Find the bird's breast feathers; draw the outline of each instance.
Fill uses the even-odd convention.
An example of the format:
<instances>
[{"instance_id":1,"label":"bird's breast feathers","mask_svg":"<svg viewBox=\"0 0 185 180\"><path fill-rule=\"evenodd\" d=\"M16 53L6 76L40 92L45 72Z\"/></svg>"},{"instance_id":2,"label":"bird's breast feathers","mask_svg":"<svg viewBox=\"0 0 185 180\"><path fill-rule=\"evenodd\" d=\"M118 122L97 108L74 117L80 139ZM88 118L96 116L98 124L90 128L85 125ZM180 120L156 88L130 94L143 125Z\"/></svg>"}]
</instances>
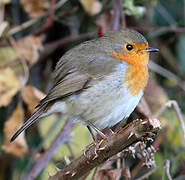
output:
<instances>
[{"instance_id":1,"label":"bird's breast feathers","mask_svg":"<svg viewBox=\"0 0 185 180\"><path fill-rule=\"evenodd\" d=\"M124 118L127 118L132 112L138 103L143 94L142 88L138 93L133 95L131 92L130 84L125 85L125 80L127 72L126 69L129 66L123 62L117 66L114 72L99 82L95 81L94 85L84 91L78 95L74 95L69 98L66 102L69 111L67 113L75 117L82 122L90 122L99 128L103 128L113 126Z\"/></svg>"}]
</instances>

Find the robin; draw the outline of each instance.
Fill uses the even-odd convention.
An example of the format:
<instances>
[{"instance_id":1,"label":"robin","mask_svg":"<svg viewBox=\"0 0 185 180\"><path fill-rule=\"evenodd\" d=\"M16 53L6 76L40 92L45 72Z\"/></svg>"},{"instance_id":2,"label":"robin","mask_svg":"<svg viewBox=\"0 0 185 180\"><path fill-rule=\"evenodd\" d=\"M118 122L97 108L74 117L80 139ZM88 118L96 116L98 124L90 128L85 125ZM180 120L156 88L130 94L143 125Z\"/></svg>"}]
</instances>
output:
<instances>
[{"instance_id":1,"label":"robin","mask_svg":"<svg viewBox=\"0 0 185 180\"><path fill-rule=\"evenodd\" d=\"M12 137L11 141L15 140L18 135L38 120L39 118L47 116L52 113L61 112L73 118L73 119L86 125L94 137L92 127L100 136L105 137L105 134L99 129L110 128L129 117L139 102L142 96L148 80L148 68L149 52L158 52L158 49L149 47L146 38L135 30L126 29L125 30L111 31L99 38L82 43L65 53L58 62L55 69L53 79L55 83L45 98L40 101L32 115Z\"/></svg>"}]
</instances>

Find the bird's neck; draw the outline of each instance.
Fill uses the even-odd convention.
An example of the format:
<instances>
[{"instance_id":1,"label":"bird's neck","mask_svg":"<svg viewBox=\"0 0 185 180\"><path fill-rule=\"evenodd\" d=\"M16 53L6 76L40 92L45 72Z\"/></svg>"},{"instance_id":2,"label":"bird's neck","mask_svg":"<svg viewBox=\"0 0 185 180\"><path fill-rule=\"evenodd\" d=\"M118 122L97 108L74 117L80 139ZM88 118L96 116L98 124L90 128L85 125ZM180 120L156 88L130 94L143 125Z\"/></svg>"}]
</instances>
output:
<instances>
[{"instance_id":1,"label":"bird's neck","mask_svg":"<svg viewBox=\"0 0 185 180\"><path fill-rule=\"evenodd\" d=\"M127 67L125 74L125 81L124 81L126 86L129 88L131 94L135 96L141 92L139 91L144 91L145 88L147 84L148 80L148 69L147 65L139 65L135 66L131 66Z\"/></svg>"}]
</instances>

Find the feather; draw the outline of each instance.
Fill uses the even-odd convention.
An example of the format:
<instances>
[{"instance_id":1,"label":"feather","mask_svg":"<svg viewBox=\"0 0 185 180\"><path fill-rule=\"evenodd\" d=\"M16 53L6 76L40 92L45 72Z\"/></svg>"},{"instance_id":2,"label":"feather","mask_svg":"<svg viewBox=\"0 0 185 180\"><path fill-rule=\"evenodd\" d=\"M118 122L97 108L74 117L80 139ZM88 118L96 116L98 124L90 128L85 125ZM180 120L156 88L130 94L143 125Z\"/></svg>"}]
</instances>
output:
<instances>
[{"instance_id":1,"label":"feather","mask_svg":"<svg viewBox=\"0 0 185 180\"><path fill-rule=\"evenodd\" d=\"M24 130L28 128L39 119L40 115L46 110L47 104L43 104L45 105L41 106L35 110L35 111L31 117L22 125L20 129L18 129L14 135L12 137L10 141L11 142L15 140Z\"/></svg>"}]
</instances>

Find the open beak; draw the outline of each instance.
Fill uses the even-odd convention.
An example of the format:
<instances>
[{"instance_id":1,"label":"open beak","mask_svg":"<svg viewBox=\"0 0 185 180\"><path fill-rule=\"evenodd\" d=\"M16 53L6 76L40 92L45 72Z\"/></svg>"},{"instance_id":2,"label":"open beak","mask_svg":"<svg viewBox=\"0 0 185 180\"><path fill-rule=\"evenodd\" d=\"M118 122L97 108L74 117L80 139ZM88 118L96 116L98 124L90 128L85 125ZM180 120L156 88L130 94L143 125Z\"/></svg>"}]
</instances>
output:
<instances>
[{"instance_id":1,"label":"open beak","mask_svg":"<svg viewBox=\"0 0 185 180\"><path fill-rule=\"evenodd\" d=\"M159 52L159 49L150 47L149 47L144 50L142 51L149 52Z\"/></svg>"}]
</instances>

